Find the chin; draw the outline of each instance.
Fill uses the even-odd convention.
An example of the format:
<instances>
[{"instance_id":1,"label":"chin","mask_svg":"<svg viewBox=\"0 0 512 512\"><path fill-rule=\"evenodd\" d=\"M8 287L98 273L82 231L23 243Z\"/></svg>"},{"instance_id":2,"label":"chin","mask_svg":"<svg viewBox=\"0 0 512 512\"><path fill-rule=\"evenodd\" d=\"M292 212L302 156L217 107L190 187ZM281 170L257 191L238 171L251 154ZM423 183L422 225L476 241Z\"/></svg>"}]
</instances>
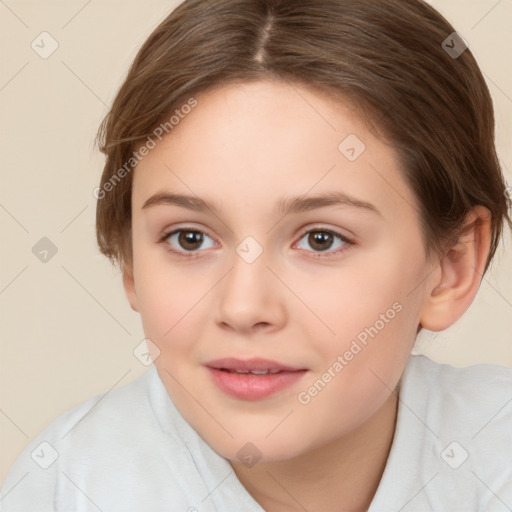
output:
<instances>
[{"instance_id":1,"label":"chin","mask_svg":"<svg viewBox=\"0 0 512 512\"><path fill-rule=\"evenodd\" d=\"M267 439L262 435L259 441L257 435L251 439L250 435L242 437L237 436L237 440L231 440L227 443L212 444L208 443L218 454L232 462L240 462L250 467L254 464L275 462L289 460L303 454L305 446L297 441L293 441L289 439L289 444L284 443L282 439L277 438L271 441Z\"/></svg>"}]
</instances>

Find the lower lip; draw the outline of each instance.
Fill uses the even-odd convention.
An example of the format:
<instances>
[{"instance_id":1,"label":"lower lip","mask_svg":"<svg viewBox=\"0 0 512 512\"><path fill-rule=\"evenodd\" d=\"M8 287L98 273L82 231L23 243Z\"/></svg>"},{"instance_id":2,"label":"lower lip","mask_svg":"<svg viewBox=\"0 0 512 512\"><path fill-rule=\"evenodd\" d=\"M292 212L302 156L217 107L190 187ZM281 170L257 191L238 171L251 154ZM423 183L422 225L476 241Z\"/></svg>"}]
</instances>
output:
<instances>
[{"instance_id":1,"label":"lower lip","mask_svg":"<svg viewBox=\"0 0 512 512\"><path fill-rule=\"evenodd\" d=\"M229 395L244 400L256 400L263 399L279 391L292 385L300 380L306 372L306 370L292 371L285 371L273 374L259 375L248 373L242 374L229 372L209 367L208 368L214 382L220 390Z\"/></svg>"}]
</instances>

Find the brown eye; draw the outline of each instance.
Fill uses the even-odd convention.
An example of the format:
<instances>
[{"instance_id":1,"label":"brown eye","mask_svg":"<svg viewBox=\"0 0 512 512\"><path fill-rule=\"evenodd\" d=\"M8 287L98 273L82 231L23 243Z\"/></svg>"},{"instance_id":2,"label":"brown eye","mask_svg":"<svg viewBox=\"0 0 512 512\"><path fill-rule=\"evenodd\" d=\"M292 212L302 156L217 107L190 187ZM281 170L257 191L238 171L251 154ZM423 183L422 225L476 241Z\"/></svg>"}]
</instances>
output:
<instances>
[{"instance_id":1,"label":"brown eye","mask_svg":"<svg viewBox=\"0 0 512 512\"><path fill-rule=\"evenodd\" d=\"M199 250L213 247L215 244L211 238L203 232L195 230L180 229L172 232L165 236L163 241L167 243L174 252L184 253L187 252L199 252ZM204 245L210 240L210 245Z\"/></svg>"},{"instance_id":2,"label":"brown eye","mask_svg":"<svg viewBox=\"0 0 512 512\"><path fill-rule=\"evenodd\" d=\"M199 232L191 231L181 231L178 237L178 242L181 247L187 250L194 250L198 249L201 245L203 241L203 234Z\"/></svg>"},{"instance_id":3,"label":"brown eye","mask_svg":"<svg viewBox=\"0 0 512 512\"><path fill-rule=\"evenodd\" d=\"M323 229L317 229L304 232L298 244L299 249L304 249L317 255L328 251L328 254L334 254L342 251L352 244L346 237L334 231ZM310 246L306 248L304 245Z\"/></svg>"},{"instance_id":4,"label":"brown eye","mask_svg":"<svg viewBox=\"0 0 512 512\"><path fill-rule=\"evenodd\" d=\"M334 238L332 234L328 232L318 231L314 232L309 232L308 242L314 250L323 251L328 250L332 244Z\"/></svg>"}]
</instances>

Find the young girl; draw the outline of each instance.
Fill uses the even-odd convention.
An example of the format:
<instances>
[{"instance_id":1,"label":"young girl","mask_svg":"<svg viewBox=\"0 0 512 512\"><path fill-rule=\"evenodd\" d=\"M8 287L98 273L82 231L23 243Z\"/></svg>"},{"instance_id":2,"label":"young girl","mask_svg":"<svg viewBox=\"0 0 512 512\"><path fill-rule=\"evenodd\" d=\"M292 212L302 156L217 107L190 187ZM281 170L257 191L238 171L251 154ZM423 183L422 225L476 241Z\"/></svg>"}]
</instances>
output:
<instances>
[{"instance_id":1,"label":"young girl","mask_svg":"<svg viewBox=\"0 0 512 512\"><path fill-rule=\"evenodd\" d=\"M499 511L512 509L512 369L491 363L458 368L411 354L419 330L444 331L468 309L498 246L504 224L510 224L506 190L495 149L493 110L490 95L470 49L444 18L421 0L187 0L165 19L141 48L102 126L99 139L107 160L97 197L97 234L101 251L120 265L130 306L140 313L153 366L134 383L91 399L60 416L30 444L13 466L1 491L2 511L209 511L278 512Z\"/></svg>"}]
</instances>

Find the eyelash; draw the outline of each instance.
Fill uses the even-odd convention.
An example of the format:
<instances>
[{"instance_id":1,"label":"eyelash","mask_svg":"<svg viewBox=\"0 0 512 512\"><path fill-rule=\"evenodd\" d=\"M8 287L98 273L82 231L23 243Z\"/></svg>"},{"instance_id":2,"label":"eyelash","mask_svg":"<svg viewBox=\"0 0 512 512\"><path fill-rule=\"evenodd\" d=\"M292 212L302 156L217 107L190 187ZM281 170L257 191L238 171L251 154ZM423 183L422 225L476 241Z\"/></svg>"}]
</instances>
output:
<instances>
[{"instance_id":1,"label":"eyelash","mask_svg":"<svg viewBox=\"0 0 512 512\"><path fill-rule=\"evenodd\" d=\"M334 251L322 251L324 252L306 251L311 253L313 258L326 258L334 256L344 252L354 245L354 242L339 232L329 228L318 226L319 227L305 229L300 233L299 242L306 234L313 233L327 233L332 235L340 240L345 244L341 247ZM176 255L181 259L190 259L200 257L201 250L191 251L176 251L170 247L167 241L174 234L182 232L191 232L203 234L209 236L207 233L193 227L181 227L181 228L166 232L159 241L159 243L165 244L168 251Z\"/></svg>"}]
</instances>

